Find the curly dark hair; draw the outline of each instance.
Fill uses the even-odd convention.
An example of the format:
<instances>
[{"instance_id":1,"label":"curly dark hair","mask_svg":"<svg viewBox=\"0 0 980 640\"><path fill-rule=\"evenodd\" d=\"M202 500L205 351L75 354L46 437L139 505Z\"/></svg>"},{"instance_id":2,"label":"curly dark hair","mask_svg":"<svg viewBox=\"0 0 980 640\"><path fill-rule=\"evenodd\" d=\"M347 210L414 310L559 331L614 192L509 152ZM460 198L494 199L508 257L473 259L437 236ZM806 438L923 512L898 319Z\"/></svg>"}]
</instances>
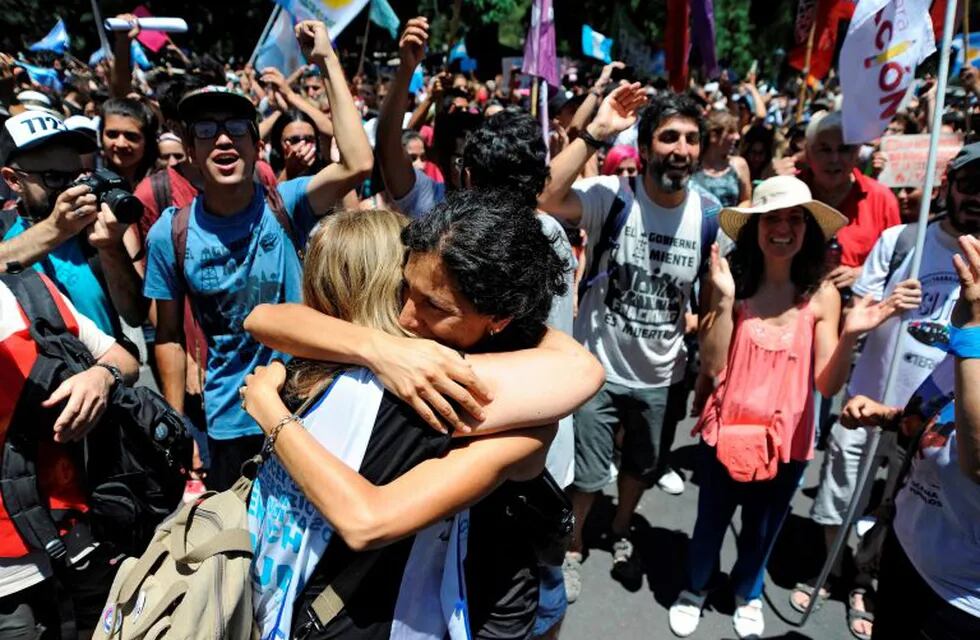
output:
<instances>
[{"instance_id":1,"label":"curly dark hair","mask_svg":"<svg viewBox=\"0 0 980 640\"><path fill-rule=\"evenodd\" d=\"M502 190L468 189L454 192L425 216L414 219L403 232L402 239L408 251L437 254L459 287L459 292L482 314L512 319L504 330L476 346L476 351L502 351L526 348L536 345L542 337L553 298L566 292L565 275L569 265L555 253L551 239L544 232L534 210L519 198Z\"/></svg>"},{"instance_id":2,"label":"curly dark hair","mask_svg":"<svg viewBox=\"0 0 980 640\"><path fill-rule=\"evenodd\" d=\"M469 170L474 186L503 189L515 193L528 205L534 206L550 174L547 162L547 152L540 124L535 118L515 107L510 107L488 119L475 131L469 135L463 149L463 167Z\"/></svg>"},{"instance_id":3,"label":"curly dark hair","mask_svg":"<svg viewBox=\"0 0 980 640\"><path fill-rule=\"evenodd\" d=\"M700 135L702 151L707 141L706 123L701 109L695 101L687 95L669 92L659 94L643 109L639 116L638 133L638 146L643 147L650 147L654 133L663 122L672 117L678 116L692 119L697 123Z\"/></svg>"},{"instance_id":4,"label":"curly dark hair","mask_svg":"<svg viewBox=\"0 0 980 640\"><path fill-rule=\"evenodd\" d=\"M764 257L758 242L758 234L760 215L752 215L739 232L735 247L727 256L736 286L736 299L746 299L752 297L758 290L764 275ZM812 295L817 289L825 271L825 265L827 244L821 229L812 214L805 212L806 229L801 248L793 258L790 270L790 278L797 290L798 297L802 299Z\"/></svg>"}]
</instances>

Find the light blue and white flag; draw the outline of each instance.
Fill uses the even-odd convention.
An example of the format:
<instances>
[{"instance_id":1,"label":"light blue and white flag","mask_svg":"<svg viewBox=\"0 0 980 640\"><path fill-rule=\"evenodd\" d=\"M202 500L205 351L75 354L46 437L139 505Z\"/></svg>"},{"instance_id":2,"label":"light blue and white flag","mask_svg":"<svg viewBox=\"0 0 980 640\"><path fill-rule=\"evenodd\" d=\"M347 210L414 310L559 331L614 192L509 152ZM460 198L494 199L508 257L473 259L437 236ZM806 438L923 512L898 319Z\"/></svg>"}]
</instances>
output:
<instances>
[{"instance_id":1,"label":"light blue and white flag","mask_svg":"<svg viewBox=\"0 0 980 640\"><path fill-rule=\"evenodd\" d=\"M132 61L144 71L151 69L153 65L148 58L145 51L140 43L135 39L131 41L130 52Z\"/></svg>"},{"instance_id":2,"label":"light blue and white flag","mask_svg":"<svg viewBox=\"0 0 980 640\"><path fill-rule=\"evenodd\" d=\"M458 59L465 59L469 57L465 41L465 39L462 39L451 47L448 54L448 64Z\"/></svg>"},{"instance_id":3,"label":"light blue and white flag","mask_svg":"<svg viewBox=\"0 0 980 640\"><path fill-rule=\"evenodd\" d=\"M61 92L63 87L62 82L56 70L29 64L18 60L14 66L22 67L27 73L31 80L39 85L50 88L56 92Z\"/></svg>"},{"instance_id":4,"label":"light blue and white flag","mask_svg":"<svg viewBox=\"0 0 980 640\"><path fill-rule=\"evenodd\" d=\"M600 60L607 64L612 61L611 52L614 41L613 39L593 30L591 26L587 25L583 25L582 30L582 46L583 54Z\"/></svg>"},{"instance_id":5,"label":"light blue and white flag","mask_svg":"<svg viewBox=\"0 0 980 640\"><path fill-rule=\"evenodd\" d=\"M305 63L305 58L295 36L293 16L285 9L280 11L264 42L259 48L255 61L256 71L269 67L276 67L284 76L288 76Z\"/></svg>"},{"instance_id":6,"label":"light blue and white flag","mask_svg":"<svg viewBox=\"0 0 980 640\"><path fill-rule=\"evenodd\" d=\"M966 61L966 49L963 34L958 34L952 39L951 46L953 53L951 60L951 75L957 75L965 64L980 68L980 32L973 32L969 34L969 62Z\"/></svg>"},{"instance_id":7,"label":"light blue and white flag","mask_svg":"<svg viewBox=\"0 0 980 640\"><path fill-rule=\"evenodd\" d=\"M419 64L414 71L410 82L409 91L411 94L415 95L425 87L424 73L422 64Z\"/></svg>"},{"instance_id":8,"label":"light blue and white flag","mask_svg":"<svg viewBox=\"0 0 980 640\"><path fill-rule=\"evenodd\" d=\"M400 21L397 15L387 0L371 0L369 13L369 17L372 22L388 31L393 39L398 40L398 30L400 25Z\"/></svg>"},{"instance_id":9,"label":"light blue and white flag","mask_svg":"<svg viewBox=\"0 0 980 640\"><path fill-rule=\"evenodd\" d=\"M291 14L296 22L310 19L322 21L327 26L332 40L337 38L340 33L365 6L369 0L275 0L283 9Z\"/></svg>"},{"instance_id":10,"label":"light blue and white flag","mask_svg":"<svg viewBox=\"0 0 980 640\"><path fill-rule=\"evenodd\" d=\"M62 56L67 50L70 44L70 38L67 32L63 19L59 18L53 28L39 41L29 46L29 51L50 51Z\"/></svg>"}]
</instances>

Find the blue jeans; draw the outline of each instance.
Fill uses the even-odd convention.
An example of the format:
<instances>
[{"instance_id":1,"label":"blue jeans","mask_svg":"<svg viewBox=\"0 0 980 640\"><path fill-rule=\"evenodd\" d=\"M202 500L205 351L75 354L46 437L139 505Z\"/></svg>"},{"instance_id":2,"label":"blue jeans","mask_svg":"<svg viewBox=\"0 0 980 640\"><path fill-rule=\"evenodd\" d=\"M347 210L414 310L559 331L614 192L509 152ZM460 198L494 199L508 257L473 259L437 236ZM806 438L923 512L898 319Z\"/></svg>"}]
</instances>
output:
<instances>
[{"instance_id":1,"label":"blue jeans","mask_svg":"<svg viewBox=\"0 0 980 640\"><path fill-rule=\"evenodd\" d=\"M760 597L763 588L765 567L805 468L806 462L793 461L780 464L775 478L768 481L742 483L732 480L725 467L717 460L715 449L701 442L697 450L700 487L697 520L688 551L688 589L695 593L704 591L719 565L719 555L727 526L731 521L737 506L741 506L742 526L737 539L737 559L730 574L730 581L736 595L746 600Z\"/></svg>"},{"instance_id":2,"label":"blue jeans","mask_svg":"<svg viewBox=\"0 0 980 640\"><path fill-rule=\"evenodd\" d=\"M543 635L562 619L568 606L561 567L541 564L540 570L539 601L533 633L534 637Z\"/></svg>"}]
</instances>

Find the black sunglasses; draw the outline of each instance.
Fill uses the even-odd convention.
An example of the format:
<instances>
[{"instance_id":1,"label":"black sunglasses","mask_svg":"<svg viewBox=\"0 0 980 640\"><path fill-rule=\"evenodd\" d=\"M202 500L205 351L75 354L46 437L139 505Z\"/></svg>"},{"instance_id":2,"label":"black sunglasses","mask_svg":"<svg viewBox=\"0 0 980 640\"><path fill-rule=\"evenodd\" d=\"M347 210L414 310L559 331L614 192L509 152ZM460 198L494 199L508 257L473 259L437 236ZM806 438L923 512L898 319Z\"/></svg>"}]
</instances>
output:
<instances>
[{"instance_id":1,"label":"black sunglasses","mask_svg":"<svg viewBox=\"0 0 980 640\"><path fill-rule=\"evenodd\" d=\"M242 118L233 118L224 121L208 120L202 120L193 123L191 127L192 133L195 138L203 140L208 140L216 138L222 131L235 138L239 138L250 135L253 124L250 120Z\"/></svg>"},{"instance_id":2,"label":"black sunglasses","mask_svg":"<svg viewBox=\"0 0 980 640\"><path fill-rule=\"evenodd\" d=\"M954 181L955 188L961 194L970 196L977 195L980 191L980 180L972 179L968 176L957 176Z\"/></svg>"},{"instance_id":3,"label":"black sunglasses","mask_svg":"<svg viewBox=\"0 0 980 640\"><path fill-rule=\"evenodd\" d=\"M66 187L72 183L81 173L81 169L74 171L44 170L42 171L29 170L17 167L11 167L16 171L25 174L39 176L44 186L50 189L61 189Z\"/></svg>"}]
</instances>

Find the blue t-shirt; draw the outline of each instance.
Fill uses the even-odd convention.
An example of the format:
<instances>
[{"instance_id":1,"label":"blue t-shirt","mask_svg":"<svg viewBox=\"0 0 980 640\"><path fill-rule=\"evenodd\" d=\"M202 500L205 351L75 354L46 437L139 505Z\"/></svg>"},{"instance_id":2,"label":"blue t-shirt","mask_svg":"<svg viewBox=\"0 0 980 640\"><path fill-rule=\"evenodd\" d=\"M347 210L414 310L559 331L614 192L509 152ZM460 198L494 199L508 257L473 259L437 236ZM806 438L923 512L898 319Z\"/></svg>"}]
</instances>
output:
<instances>
[{"instance_id":1,"label":"blue t-shirt","mask_svg":"<svg viewBox=\"0 0 980 640\"><path fill-rule=\"evenodd\" d=\"M75 235L59 245L45 257L33 264L34 268L48 277L72 303L79 313L91 319L102 332L118 337L118 320L113 304L88 264L82 245L82 241ZM19 235L28 229L30 225L22 216L18 215L3 239L8 240Z\"/></svg>"},{"instance_id":2,"label":"blue t-shirt","mask_svg":"<svg viewBox=\"0 0 980 640\"><path fill-rule=\"evenodd\" d=\"M252 201L246 210L232 216L215 216L204 210L202 196L194 199L188 226L185 259L186 282L175 270L175 255L172 239L172 221L177 208L166 209L149 232L144 294L150 299L177 300L188 288L194 309L208 343L208 353L204 401L209 436L218 440L261 434L261 430L241 407L238 389L254 367L268 364L276 354L273 350L259 343L243 330L244 320L254 307L262 303L301 302L302 267L289 237L265 202L263 188L257 187ZM281 183L278 187L298 240L304 244L316 221L306 195L309 176Z\"/></svg>"}]
</instances>

